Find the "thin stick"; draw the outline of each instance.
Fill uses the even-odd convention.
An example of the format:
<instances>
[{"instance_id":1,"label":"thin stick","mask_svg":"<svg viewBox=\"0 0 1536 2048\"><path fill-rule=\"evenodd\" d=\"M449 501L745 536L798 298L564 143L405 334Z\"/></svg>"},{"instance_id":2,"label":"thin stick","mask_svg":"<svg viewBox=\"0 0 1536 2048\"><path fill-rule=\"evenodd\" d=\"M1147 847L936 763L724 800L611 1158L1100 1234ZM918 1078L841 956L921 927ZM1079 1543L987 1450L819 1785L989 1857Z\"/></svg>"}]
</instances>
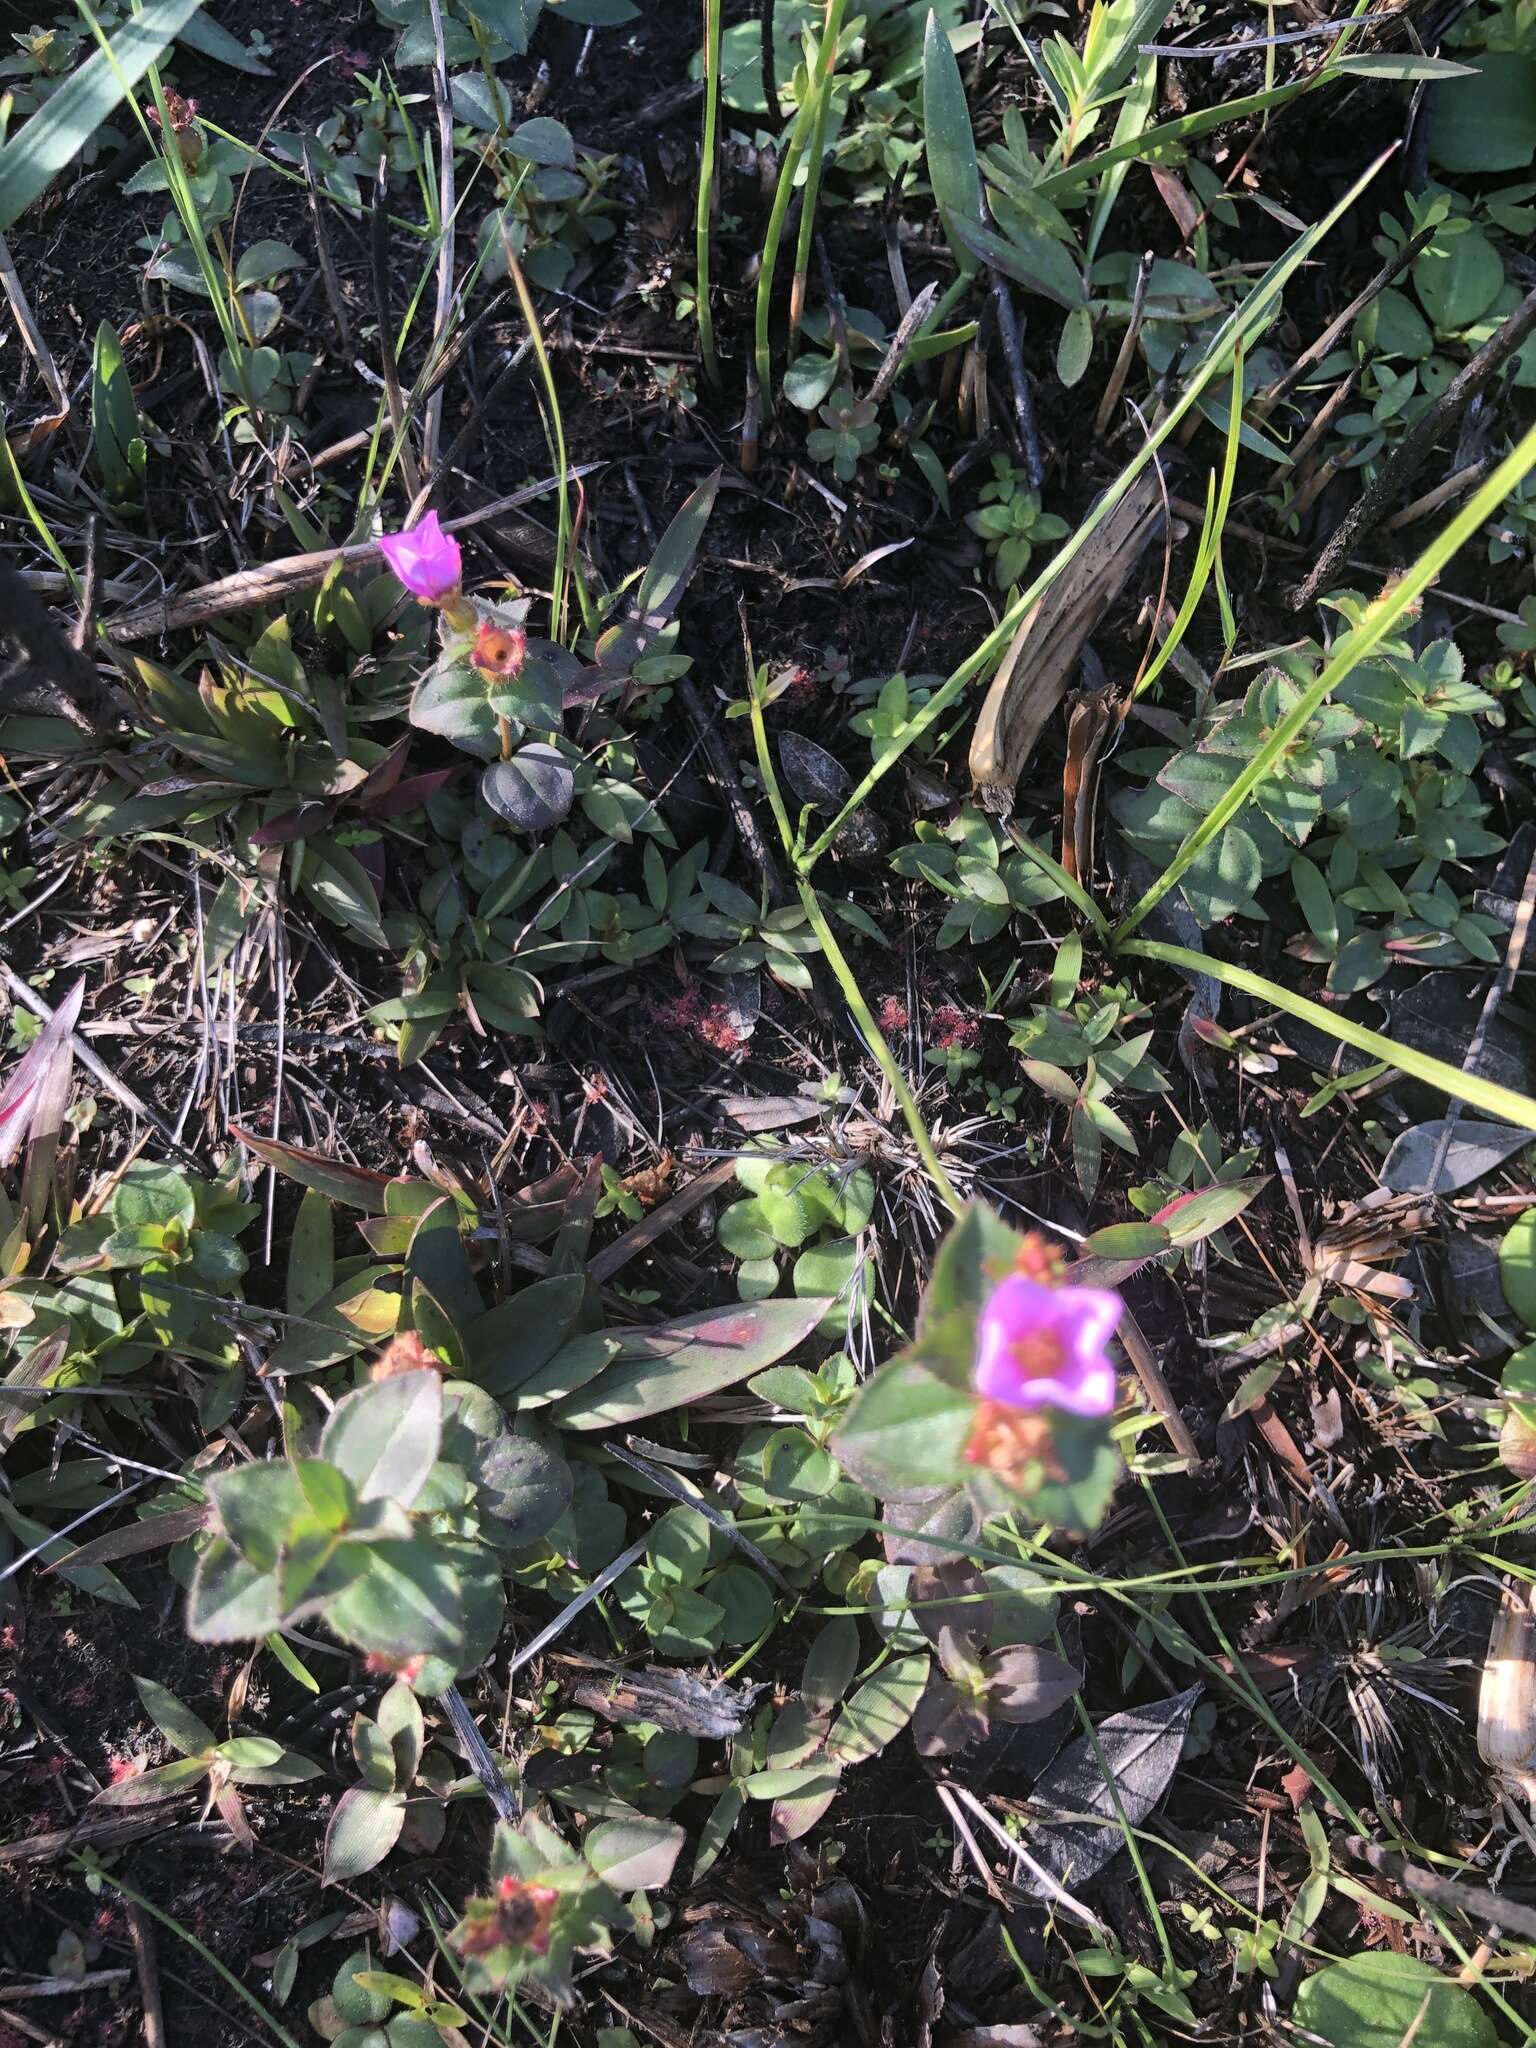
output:
<instances>
[{"instance_id":1,"label":"thin stick","mask_svg":"<svg viewBox=\"0 0 1536 2048\"><path fill-rule=\"evenodd\" d=\"M1031 489L1038 491L1044 483L1044 465L1032 392L1022 355L1020 330L1006 280L994 271L992 275L991 293L997 316L999 337L1013 395L1015 416Z\"/></svg>"},{"instance_id":2,"label":"thin stick","mask_svg":"<svg viewBox=\"0 0 1536 2048\"><path fill-rule=\"evenodd\" d=\"M1292 594L1297 607L1309 606L1320 592L1329 588L1344 568L1346 559L1361 540L1379 524L1390 504L1411 484L1442 432L1463 413L1472 400L1536 330L1536 291L1532 290L1411 427L1391 458L1332 534L1313 569Z\"/></svg>"},{"instance_id":3,"label":"thin stick","mask_svg":"<svg viewBox=\"0 0 1536 2048\"><path fill-rule=\"evenodd\" d=\"M1489 989L1462 1064L1467 1072L1475 1075L1493 1018L1518 974L1536 904L1536 854L1532 854L1521 897L1502 963ZM1449 1104L1426 1184L1426 1193L1436 1194L1462 1104L1454 1098Z\"/></svg>"},{"instance_id":4,"label":"thin stick","mask_svg":"<svg viewBox=\"0 0 1536 2048\"><path fill-rule=\"evenodd\" d=\"M938 283L934 281L924 287L915 299L909 300L874 381L866 395L870 403L880 404L899 373L908 352L938 295Z\"/></svg>"},{"instance_id":5,"label":"thin stick","mask_svg":"<svg viewBox=\"0 0 1536 2048\"><path fill-rule=\"evenodd\" d=\"M1104 435L1128 377L1142 323L1149 280L1155 260L1153 251L1145 251L1140 260L1134 289L1130 319L1095 418L1094 431L1096 437Z\"/></svg>"},{"instance_id":6,"label":"thin stick","mask_svg":"<svg viewBox=\"0 0 1536 2048\"><path fill-rule=\"evenodd\" d=\"M1500 459L1496 450L1450 476L1383 522L1381 532L1386 533L1396 531L1416 523L1482 481Z\"/></svg>"},{"instance_id":7,"label":"thin stick","mask_svg":"<svg viewBox=\"0 0 1536 2048\"><path fill-rule=\"evenodd\" d=\"M448 81L444 29L440 0L428 0L434 45L432 76L438 135L439 175L438 203L439 229L437 292L432 338L427 359L433 362L447 342L455 300L454 259L456 205L453 124ZM442 384L438 382L427 401L422 430L422 470L429 474L433 472L440 435L443 399Z\"/></svg>"},{"instance_id":8,"label":"thin stick","mask_svg":"<svg viewBox=\"0 0 1536 2048\"><path fill-rule=\"evenodd\" d=\"M402 476L408 496L414 500L421 488L421 475L408 436L405 404L400 382L390 308L387 191L388 161L381 157L370 217L370 247L382 379L398 452Z\"/></svg>"},{"instance_id":9,"label":"thin stick","mask_svg":"<svg viewBox=\"0 0 1536 2048\"><path fill-rule=\"evenodd\" d=\"M125 1915L135 1960L143 2009L142 2029L145 2048L168 2048L154 1934L150 1921L136 1902L125 1900Z\"/></svg>"},{"instance_id":10,"label":"thin stick","mask_svg":"<svg viewBox=\"0 0 1536 2048\"><path fill-rule=\"evenodd\" d=\"M1429 227L1412 237L1274 383L1251 402L1248 409L1249 416L1256 420L1265 418L1302 377L1328 354L1335 343L1369 305L1422 250L1432 238L1435 230Z\"/></svg>"},{"instance_id":11,"label":"thin stick","mask_svg":"<svg viewBox=\"0 0 1536 2048\"><path fill-rule=\"evenodd\" d=\"M4 236L0 234L0 284L20 333L35 361L55 407L55 417L47 424L50 429L61 423L70 413L70 401L49 347L34 318Z\"/></svg>"},{"instance_id":12,"label":"thin stick","mask_svg":"<svg viewBox=\"0 0 1536 2048\"><path fill-rule=\"evenodd\" d=\"M130 642L204 623L228 613L276 601L320 584L339 560L346 571L371 565L381 556L380 543L375 540L279 558L256 568L239 571L172 598L157 599L109 617L103 624L108 639L115 642ZM542 497L562 480L554 474L474 511L443 522L445 532L457 533L477 526ZM593 462L567 472L572 479L585 476L603 465Z\"/></svg>"},{"instance_id":13,"label":"thin stick","mask_svg":"<svg viewBox=\"0 0 1536 2048\"><path fill-rule=\"evenodd\" d=\"M1172 1395L1155 1354L1130 1309L1126 1305L1118 1332L1121 1343L1130 1360L1149 1403L1159 1416L1175 1448L1184 1459L1188 1470L1194 1472L1203 1462L1198 1447Z\"/></svg>"},{"instance_id":14,"label":"thin stick","mask_svg":"<svg viewBox=\"0 0 1536 2048\"><path fill-rule=\"evenodd\" d=\"M355 351L350 321L342 294L329 234L310 162L306 153L304 167L310 211L325 294L338 334L343 355L350 359Z\"/></svg>"},{"instance_id":15,"label":"thin stick","mask_svg":"<svg viewBox=\"0 0 1536 2048\"><path fill-rule=\"evenodd\" d=\"M451 1725L481 1786L500 1820L514 1824L520 1816L520 1805L497 1765L494 1754L486 1743L456 1685L449 1685L440 1697Z\"/></svg>"}]
</instances>

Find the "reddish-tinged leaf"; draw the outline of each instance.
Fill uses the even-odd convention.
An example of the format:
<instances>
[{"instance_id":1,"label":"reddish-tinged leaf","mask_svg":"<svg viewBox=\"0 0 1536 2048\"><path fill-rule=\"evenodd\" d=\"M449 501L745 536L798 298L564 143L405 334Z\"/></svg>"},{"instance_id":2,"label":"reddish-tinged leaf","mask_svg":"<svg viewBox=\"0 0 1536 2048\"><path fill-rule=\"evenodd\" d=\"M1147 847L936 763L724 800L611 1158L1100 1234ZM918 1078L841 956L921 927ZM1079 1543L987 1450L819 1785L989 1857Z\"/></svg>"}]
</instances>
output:
<instances>
[{"instance_id":1,"label":"reddish-tinged leaf","mask_svg":"<svg viewBox=\"0 0 1536 2048\"><path fill-rule=\"evenodd\" d=\"M232 1135L266 1165L336 1202L374 1214L384 1213L391 1178L381 1173L336 1161L280 1140L262 1137L234 1123L229 1126Z\"/></svg>"},{"instance_id":2,"label":"reddish-tinged leaf","mask_svg":"<svg viewBox=\"0 0 1536 2048\"><path fill-rule=\"evenodd\" d=\"M291 843L322 829L331 822L336 807L333 801L314 800L302 803L292 810L258 828L250 834L250 843L261 846L276 846Z\"/></svg>"},{"instance_id":3,"label":"reddish-tinged leaf","mask_svg":"<svg viewBox=\"0 0 1536 2048\"><path fill-rule=\"evenodd\" d=\"M1257 1177L1213 1186L1178 1196L1159 1210L1151 1220L1165 1229L1173 1245L1184 1246L1201 1241L1242 1213L1266 1184L1266 1177Z\"/></svg>"},{"instance_id":4,"label":"reddish-tinged leaf","mask_svg":"<svg viewBox=\"0 0 1536 2048\"><path fill-rule=\"evenodd\" d=\"M369 818L387 820L400 816L425 804L452 779L457 770L449 768L424 773L402 780L391 789L366 803L365 807Z\"/></svg>"},{"instance_id":5,"label":"reddish-tinged leaf","mask_svg":"<svg viewBox=\"0 0 1536 2048\"><path fill-rule=\"evenodd\" d=\"M13 1163L42 1111L67 1090L73 1063L72 1033L79 1016L84 992L83 980L70 989L0 1088L0 1166Z\"/></svg>"}]
</instances>

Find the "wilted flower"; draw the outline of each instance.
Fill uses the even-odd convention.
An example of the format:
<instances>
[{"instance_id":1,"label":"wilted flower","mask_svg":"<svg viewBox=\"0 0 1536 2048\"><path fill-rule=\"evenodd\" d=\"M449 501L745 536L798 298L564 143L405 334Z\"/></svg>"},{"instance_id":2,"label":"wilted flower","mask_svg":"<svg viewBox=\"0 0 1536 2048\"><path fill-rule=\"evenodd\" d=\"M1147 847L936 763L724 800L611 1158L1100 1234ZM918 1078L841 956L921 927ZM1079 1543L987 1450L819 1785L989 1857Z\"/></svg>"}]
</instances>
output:
<instances>
[{"instance_id":1,"label":"wilted flower","mask_svg":"<svg viewBox=\"0 0 1536 2048\"><path fill-rule=\"evenodd\" d=\"M387 564L399 581L421 602L439 606L459 592L462 576L462 560L459 544L442 530L437 513L429 512L415 525L396 535L382 535L380 544Z\"/></svg>"},{"instance_id":2,"label":"wilted flower","mask_svg":"<svg viewBox=\"0 0 1536 2048\"><path fill-rule=\"evenodd\" d=\"M492 1897L467 1901L465 1916L453 1938L455 1947L466 1957L485 1956L506 1945L541 1957L549 1951L552 1919L559 1895L553 1887L525 1883L510 1874L502 1876Z\"/></svg>"},{"instance_id":3,"label":"wilted flower","mask_svg":"<svg viewBox=\"0 0 1536 2048\"><path fill-rule=\"evenodd\" d=\"M1116 1400L1115 1373L1105 1348L1123 1312L1119 1296L1105 1289L1045 1285L1017 1271L1001 1281L987 1300L978 1319L973 1386L981 1399L1017 1409L1059 1408L1083 1416L1103 1416L1112 1412Z\"/></svg>"},{"instance_id":4,"label":"wilted flower","mask_svg":"<svg viewBox=\"0 0 1536 2048\"><path fill-rule=\"evenodd\" d=\"M474 666L485 674L504 677L516 676L522 668L527 654L527 636L518 628L501 626L488 619L481 619L470 656Z\"/></svg>"}]
</instances>

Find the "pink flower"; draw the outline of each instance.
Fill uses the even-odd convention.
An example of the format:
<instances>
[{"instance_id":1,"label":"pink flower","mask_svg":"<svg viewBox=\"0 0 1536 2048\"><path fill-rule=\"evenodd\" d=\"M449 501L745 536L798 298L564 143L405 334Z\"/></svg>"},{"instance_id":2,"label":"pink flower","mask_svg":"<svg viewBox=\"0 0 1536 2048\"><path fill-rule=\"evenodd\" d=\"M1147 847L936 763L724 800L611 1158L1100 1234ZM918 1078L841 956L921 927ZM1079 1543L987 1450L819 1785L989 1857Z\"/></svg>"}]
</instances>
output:
<instances>
[{"instance_id":1,"label":"pink flower","mask_svg":"<svg viewBox=\"0 0 1536 2048\"><path fill-rule=\"evenodd\" d=\"M461 551L455 539L443 532L436 512L429 512L416 525L396 535L382 535L380 544L387 564L399 581L424 604L439 605L459 591L462 575Z\"/></svg>"},{"instance_id":2,"label":"pink flower","mask_svg":"<svg viewBox=\"0 0 1536 2048\"><path fill-rule=\"evenodd\" d=\"M1105 1348L1118 1323L1123 1308L1118 1295L1104 1289L1043 1285L1017 1272L1004 1279L989 1296L978 1319L973 1386L983 1401L1025 1411L1050 1406L1084 1416L1103 1416L1113 1412L1116 1396L1115 1373Z\"/></svg>"}]
</instances>

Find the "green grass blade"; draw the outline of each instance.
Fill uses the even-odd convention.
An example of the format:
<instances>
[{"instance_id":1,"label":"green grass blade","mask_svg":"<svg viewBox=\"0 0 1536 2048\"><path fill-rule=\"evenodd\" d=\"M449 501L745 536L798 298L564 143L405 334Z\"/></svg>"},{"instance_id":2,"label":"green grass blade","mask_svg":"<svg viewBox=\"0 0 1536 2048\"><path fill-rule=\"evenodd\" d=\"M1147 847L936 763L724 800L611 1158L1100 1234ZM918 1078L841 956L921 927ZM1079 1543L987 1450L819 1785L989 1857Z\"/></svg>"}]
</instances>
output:
<instances>
[{"instance_id":1,"label":"green grass blade","mask_svg":"<svg viewBox=\"0 0 1536 2048\"><path fill-rule=\"evenodd\" d=\"M1285 284L1344 214L1350 210L1394 152L1395 146L1374 160L1327 214L1303 233L1267 270L1220 328L1164 419L1101 497L1097 505L1036 578L1005 612L995 628L946 680L908 724L901 741L870 768L826 829L799 857L797 865L806 874L836 838L849 817L902 758L909 747L936 725L967 686L1002 657L1023 617L1083 548L1214 380L1230 367L1234 349L1250 350L1278 308Z\"/></svg>"},{"instance_id":2,"label":"green grass blade","mask_svg":"<svg viewBox=\"0 0 1536 2048\"><path fill-rule=\"evenodd\" d=\"M696 255L696 316L702 365L711 384L718 384L720 376L711 305L711 236L716 172L722 36L722 0L705 0L705 32L703 63L705 89L700 172L695 225Z\"/></svg>"},{"instance_id":3,"label":"green grass blade","mask_svg":"<svg viewBox=\"0 0 1536 2048\"><path fill-rule=\"evenodd\" d=\"M978 230L983 226L981 180L967 99L955 54L937 11L928 15L923 52L922 101L926 156L931 187L948 243L963 276L972 276L978 267L977 257L955 232L954 223L962 220Z\"/></svg>"},{"instance_id":4,"label":"green grass blade","mask_svg":"<svg viewBox=\"0 0 1536 2048\"><path fill-rule=\"evenodd\" d=\"M1152 686L1181 645L1201 599L1216 568L1222 533L1230 510L1242 424L1242 385L1243 359L1241 350L1234 352L1233 383L1223 468L1219 479L1213 476L1209 481L1205 517L1188 587L1170 630L1144 674L1133 685L1131 695L1133 699Z\"/></svg>"},{"instance_id":5,"label":"green grass blade","mask_svg":"<svg viewBox=\"0 0 1536 2048\"><path fill-rule=\"evenodd\" d=\"M1147 959L1210 977L1256 998L1362 1052L1474 1108L1536 1133L1536 1099L1479 1077L1358 1024L1327 1007L1292 992L1262 976L1194 950L1157 941L1132 940L1119 947L1121 955Z\"/></svg>"},{"instance_id":6,"label":"green grass blade","mask_svg":"<svg viewBox=\"0 0 1536 2048\"><path fill-rule=\"evenodd\" d=\"M1029 840L1016 821L1009 819L1004 827L1018 852L1032 862L1061 890L1064 897L1095 927L1101 938L1107 941L1109 934L1108 921L1103 911L1079 881L1041 847Z\"/></svg>"},{"instance_id":7,"label":"green grass blade","mask_svg":"<svg viewBox=\"0 0 1536 2048\"><path fill-rule=\"evenodd\" d=\"M790 310L790 335L798 331L803 314L825 148L825 137L846 0L826 0L826 15L816 73L816 83L807 155L807 171L797 238L796 266L792 284Z\"/></svg>"},{"instance_id":8,"label":"green grass blade","mask_svg":"<svg viewBox=\"0 0 1536 2048\"><path fill-rule=\"evenodd\" d=\"M116 32L106 49L97 51L0 149L0 232L6 231L43 192L56 174L71 162L89 138L142 77L201 5L203 0L153 0Z\"/></svg>"},{"instance_id":9,"label":"green grass blade","mask_svg":"<svg viewBox=\"0 0 1536 2048\"><path fill-rule=\"evenodd\" d=\"M1282 105L1317 86L1329 74L1322 73L1205 108L1111 143L1107 148L1043 177L1035 189L1039 197L1057 201L1119 165L1140 162L1151 164L1183 160L1185 143L1215 128L1232 124Z\"/></svg>"},{"instance_id":10,"label":"green grass blade","mask_svg":"<svg viewBox=\"0 0 1536 2048\"><path fill-rule=\"evenodd\" d=\"M1459 549L1492 516L1536 463L1536 426L1532 428L1404 574L1367 607L1358 625L1342 636L1318 676L1206 816L1193 829L1163 871L1116 928L1114 939L1117 947L1237 815L1255 790L1333 691L1380 644L1413 607Z\"/></svg>"}]
</instances>

